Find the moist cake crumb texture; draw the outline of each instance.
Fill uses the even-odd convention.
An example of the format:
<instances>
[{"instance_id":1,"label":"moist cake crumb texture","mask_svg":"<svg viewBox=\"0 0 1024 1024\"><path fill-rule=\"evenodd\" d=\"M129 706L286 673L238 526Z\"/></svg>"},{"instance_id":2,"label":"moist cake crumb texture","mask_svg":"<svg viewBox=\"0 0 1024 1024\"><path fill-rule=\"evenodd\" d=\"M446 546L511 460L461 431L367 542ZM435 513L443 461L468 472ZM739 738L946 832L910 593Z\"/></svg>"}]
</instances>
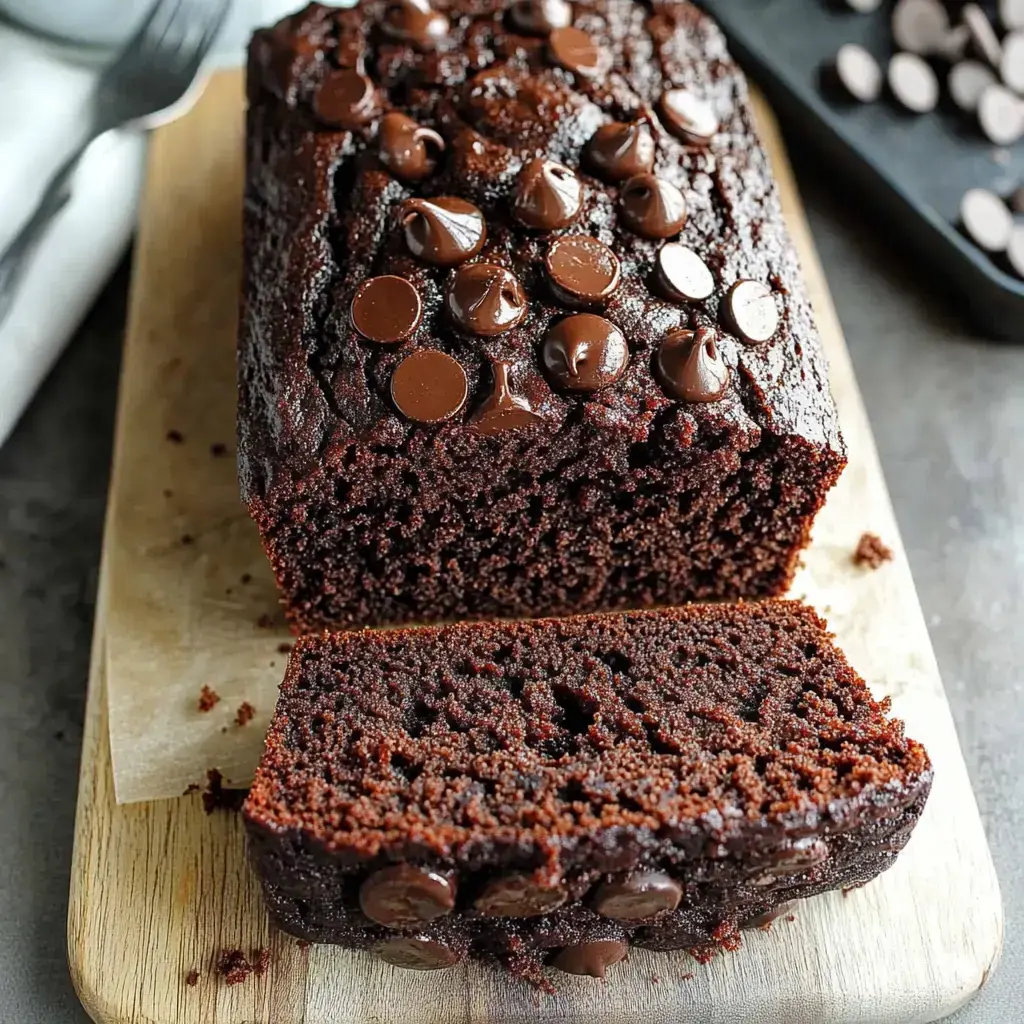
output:
<instances>
[{"instance_id":1,"label":"moist cake crumb texture","mask_svg":"<svg viewBox=\"0 0 1024 1024\"><path fill-rule=\"evenodd\" d=\"M244 808L250 853L272 915L284 929L303 938L371 949L393 965L423 969L449 966L468 956L496 963L537 982L545 965L600 977L633 947L689 950L698 960L739 945L741 929L766 925L800 898L865 882L892 864L921 812L932 777L927 756L851 669L814 612L795 602L773 601L528 622L321 635L296 643L256 779Z\"/></svg>"}]
</instances>

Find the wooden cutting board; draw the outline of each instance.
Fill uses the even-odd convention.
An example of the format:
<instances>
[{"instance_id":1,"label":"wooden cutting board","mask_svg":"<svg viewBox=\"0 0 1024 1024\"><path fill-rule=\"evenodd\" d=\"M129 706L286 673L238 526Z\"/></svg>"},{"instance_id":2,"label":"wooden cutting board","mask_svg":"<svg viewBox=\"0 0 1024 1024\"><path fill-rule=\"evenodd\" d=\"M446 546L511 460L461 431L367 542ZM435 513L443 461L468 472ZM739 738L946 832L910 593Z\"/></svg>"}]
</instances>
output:
<instances>
[{"instance_id":1,"label":"wooden cutting board","mask_svg":"<svg viewBox=\"0 0 1024 1024\"><path fill-rule=\"evenodd\" d=\"M111 606L110 553L118 538L109 516L95 630L71 886L68 934L70 968L78 993L95 1021L165 1024L521 1024L544 1020L566 1024L736 1024L932 1021L967 1001L987 979L1001 948L1002 913L993 866L847 354L776 127L760 103L761 132L774 160L789 225L798 246L831 362L832 384L850 451L850 465L821 516L794 591L825 612L849 656L878 694L890 694L911 735L926 743L937 769L933 794L918 829L896 866L865 889L808 900L766 933L746 933L743 949L701 967L684 955L634 951L608 983L559 975L557 996L542 996L496 972L472 964L428 974L396 970L366 955L327 947L305 947L270 928L244 857L241 822L230 812L205 816L196 797L117 806L113 788L105 694L105 623ZM155 135L142 214L119 415L111 504L124 493L121 453L140 402L138 365L154 336L187 336L181 358L208 363L211 345L232 346L230 331L202 330L202 324L230 325L237 268L219 264L225 247L209 244L211 233L238 221L240 170L241 75L227 72L214 78L195 111ZM229 988L211 968L218 950L270 948L273 962L264 975ZM877 532L895 551L895 561L874 573L853 566L850 554L864 530ZM229 358L213 360L226 369L219 401L232 402ZM162 438L153 441L153 486L159 486ZM200 972L197 985L185 984L191 969Z\"/></svg>"}]
</instances>

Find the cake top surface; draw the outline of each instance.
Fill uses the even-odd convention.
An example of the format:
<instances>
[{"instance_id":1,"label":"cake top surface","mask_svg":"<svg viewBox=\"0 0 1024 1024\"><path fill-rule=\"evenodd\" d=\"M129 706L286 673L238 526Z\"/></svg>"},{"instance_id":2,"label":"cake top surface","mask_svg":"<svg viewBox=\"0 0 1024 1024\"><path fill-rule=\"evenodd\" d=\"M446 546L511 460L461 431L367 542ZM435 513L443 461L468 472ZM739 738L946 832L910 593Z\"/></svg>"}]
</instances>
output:
<instances>
[{"instance_id":1,"label":"cake top surface","mask_svg":"<svg viewBox=\"0 0 1024 1024\"><path fill-rule=\"evenodd\" d=\"M294 649L264 754L245 809L251 822L275 830L301 832L326 848L360 857L489 859L500 849L526 850L555 869L565 849L622 831L685 844L749 842L751 834L793 838L823 826L843 830L884 808L910 803L931 776L927 755L886 712L840 654L815 612L793 601L552 619L304 637Z\"/></svg>"},{"instance_id":2,"label":"cake top surface","mask_svg":"<svg viewBox=\"0 0 1024 1024\"><path fill-rule=\"evenodd\" d=\"M447 445L468 449L527 430L557 432L579 422L602 429L612 452L657 433L682 448L727 429L756 439L763 430L804 436L811 444L840 445L824 360L794 252L782 222L769 163L753 131L744 82L716 26L690 3L644 5L633 0L495 2L491 0L364 0L349 10L312 6L254 37L250 54L250 106L243 329L261 351L257 359L243 347L242 400L254 426L301 462L329 460L350 438L398 446L410 431L436 431Z\"/></svg>"}]
</instances>

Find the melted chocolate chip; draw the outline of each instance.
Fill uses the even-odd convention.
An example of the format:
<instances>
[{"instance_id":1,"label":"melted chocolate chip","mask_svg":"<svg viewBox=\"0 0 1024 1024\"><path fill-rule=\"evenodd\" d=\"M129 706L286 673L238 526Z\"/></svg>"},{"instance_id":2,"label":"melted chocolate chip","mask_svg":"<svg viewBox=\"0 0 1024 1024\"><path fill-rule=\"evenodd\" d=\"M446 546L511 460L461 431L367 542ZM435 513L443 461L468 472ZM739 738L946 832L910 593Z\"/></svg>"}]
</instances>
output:
<instances>
[{"instance_id":1,"label":"melted chocolate chip","mask_svg":"<svg viewBox=\"0 0 1024 1024\"><path fill-rule=\"evenodd\" d=\"M401 413L410 420L423 423L438 423L455 416L462 408L466 400L468 388L465 372L457 361L445 353L431 349L422 349L413 352L400 363L393 373L390 388L392 400Z\"/></svg>"},{"instance_id":2,"label":"melted chocolate chip","mask_svg":"<svg viewBox=\"0 0 1024 1024\"><path fill-rule=\"evenodd\" d=\"M624 181L637 175L651 171L655 160L655 143L648 124L643 121L627 122L614 122L599 127L587 144L586 157L603 180L613 182Z\"/></svg>"},{"instance_id":3,"label":"melted chocolate chip","mask_svg":"<svg viewBox=\"0 0 1024 1024\"><path fill-rule=\"evenodd\" d=\"M596 75L600 64L600 50L592 38L583 30L569 26L553 30L548 39L548 52L554 62L569 71L585 76Z\"/></svg>"},{"instance_id":4,"label":"melted chocolate chip","mask_svg":"<svg viewBox=\"0 0 1024 1024\"><path fill-rule=\"evenodd\" d=\"M641 174L633 177L623 186L620 195L622 218L627 227L644 237L651 239L666 238L678 233L686 222L687 208L684 196L676 186L651 174Z\"/></svg>"},{"instance_id":5,"label":"melted chocolate chip","mask_svg":"<svg viewBox=\"0 0 1024 1024\"><path fill-rule=\"evenodd\" d=\"M594 909L602 916L625 922L645 920L658 914L675 910L678 906L683 894L682 886L668 875L654 871L636 871L618 880L602 883L594 897Z\"/></svg>"},{"instance_id":6,"label":"melted chocolate chip","mask_svg":"<svg viewBox=\"0 0 1024 1024\"><path fill-rule=\"evenodd\" d=\"M694 145L705 146L710 144L719 127L719 122L710 103L689 90L680 88L668 90L662 94L659 104L662 118L669 130L683 141Z\"/></svg>"},{"instance_id":7,"label":"melted chocolate chip","mask_svg":"<svg viewBox=\"0 0 1024 1024\"><path fill-rule=\"evenodd\" d=\"M661 384L670 396L688 402L715 402L725 394L730 378L730 371L719 350L717 334L712 328L701 327L696 332L684 329L670 332L662 341L657 354L656 365Z\"/></svg>"},{"instance_id":8,"label":"melted chocolate chip","mask_svg":"<svg viewBox=\"0 0 1024 1024\"><path fill-rule=\"evenodd\" d=\"M553 967L568 973L605 979L607 968L625 959L628 952L628 945L624 942L616 940L599 940L566 947L556 954L551 963Z\"/></svg>"},{"instance_id":9,"label":"melted chocolate chip","mask_svg":"<svg viewBox=\"0 0 1024 1024\"><path fill-rule=\"evenodd\" d=\"M491 882L474 902L475 909L487 917L505 917L522 918L538 916L550 912L566 902L568 895L564 888L542 888L528 875L511 875Z\"/></svg>"},{"instance_id":10,"label":"melted chocolate chip","mask_svg":"<svg viewBox=\"0 0 1024 1024\"><path fill-rule=\"evenodd\" d=\"M471 419L472 424L477 433L485 435L492 435L508 430L537 425L543 422L542 418L531 409L528 401L524 398L513 394L510 387L510 363L496 360L492 364L492 391Z\"/></svg>"},{"instance_id":11,"label":"melted chocolate chip","mask_svg":"<svg viewBox=\"0 0 1024 1024\"><path fill-rule=\"evenodd\" d=\"M455 197L438 197L432 199L412 198L401 203L400 214L409 250L417 257L427 262L442 265L454 265L472 258L482 249L486 236L486 224L483 213L473 204Z\"/></svg>"},{"instance_id":12,"label":"melted chocolate chip","mask_svg":"<svg viewBox=\"0 0 1024 1024\"><path fill-rule=\"evenodd\" d=\"M750 280L740 280L730 288L723 306L723 313L729 326L746 344L758 344L770 340L779 327L779 314L772 291L761 282Z\"/></svg>"},{"instance_id":13,"label":"melted chocolate chip","mask_svg":"<svg viewBox=\"0 0 1024 1024\"><path fill-rule=\"evenodd\" d=\"M446 294L446 305L452 319L457 326L468 333L489 337L503 333L520 323L527 313L527 299L520 283L512 272L498 265L486 263L475 263L461 267L457 270Z\"/></svg>"},{"instance_id":14,"label":"melted chocolate chip","mask_svg":"<svg viewBox=\"0 0 1024 1024\"><path fill-rule=\"evenodd\" d=\"M547 332L542 348L542 360L545 368L557 386L571 391L594 392L615 383L624 375L629 359L629 350L622 332L613 324L600 316L583 313L564 318Z\"/></svg>"},{"instance_id":15,"label":"melted chocolate chip","mask_svg":"<svg viewBox=\"0 0 1024 1024\"><path fill-rule=\"evenodd\" d=\"M433 970L449 968L464 958L457 950L435 939L419 936L395 936L377 945L374 950L380 959L396 967L415 970Z\"/></svg>"},{"instance_id":16,"label":"melted chocolate chip","mask_svg":"<svg viewBox=\"0 0 1024 1024\"><path fill-rule=\"evenodd\" d=\"M585 235L568 235L554 241L548 249L545 259L545 266L552 290L559 300L569 305L589 305L605 302L613 293L620 282L620 263L613 251L598 239Z\"/></svg>"},{"instance_id":17,"label":"melted chocolate chip","mask_svg":"<svg viewBox=\"0 0 1024 1024\"><path fill-rule=\"evenodd\" d=\"M582 185L571 169L554 161L537 158L524 165L517 179L513 202L513 213L520 222L528 227L548 231L565 227L574 220L579 213L582 203Z\"/></svg>"},{"instance_id":18,"label":"melted chocolate chip","mask_svg":"<svg viewBox=\"0 0 1024 1024\"><path fill-rule=\"evenodd\" d=\"M444 139L434 130L424 127L405 115L397 112L390 112L381 119L379 131L379 153L381 161L395 176L404 181L419 181L433 173L437 166L436 154L445 151Z\"/></svg>"},{"instance_id":19,"label":"melted chocolate chip","mask_svg":"<svg viewBox=\"0 0 1024 1024\"><path fill-rule=\"evenodd\" d=\"M433 8L428 0L391 0L386 8L382 25L385 32L394 38L407 42L419 50L432 50L447 36L449 25L448 18Z\"/></svg>"},{"instance_id":20,"label":"melted chocolate chip","mask_svg":"<svg viewBox=\"0 0 1024 1024\"><path fill-rule=\"evenodd\" d=\"M772 922L790 911L795 904L790 901L786 901L771 909L760 914L747 919L740 923L739 928L743 930L749 930L762 927Z\"/></svg>"},{"instance_id":21,"label":"melted chocolate chip","mask_svg":"<svg viewBox=\"0 0 1024 1024\"><path fill-rule=\"evenodd\" d=\"M330 126L351 129L358 128L372 120L379 108L375 87L368 77L351 68L330 71L321 82L313 98L312 104L315 115L321 122Z\"/></svg>"},{"instance_id":22,"label":"melted chocolate chip","mask_svg":"<svg viewBox=\"0 0 1024 1024\"><path fill-rule=\"evenodd\" d=\"M572 22L572 6L565 0L515 0L511 8L510 17L515 27L524 32L537 35L546 35L556 29L568 27Z\"/></svg>"},{"instance_id":23,"label":"melted chocolate chip","mask_svg":"<svg viewBox=\"0 0 1024 1024\"><path fill-rule=\"evenodd\" d=\"M398 342L408 337L418 326L423 311L419 292L408 280L397 276L387 275L369 279L360 285L353 298L350 309L351 321L358 332L369 340L383 344Z\"/></svg>"},{"instance_id":24,"label":"melted chocolate chip","mask_svg":"<svg viewBox=\"0 0 1024 1024\"><path fill-rule=\"evenodd\" d=\"M759 868L765 875L775 878L805 872L827 860L829 853L827 845L820 839L809 837L794 842L775 851L766 863Z\"/></svg>"},{"instance_id":25,"label":"melted chocolate chip","mask_svg":"<svg viewBox=\"0 0 1024 1024\"><path fill-rule=\"evenodd\" d=\"M678 302L704 301L714 293L715 281L713 274L704 261L695 251L678 242L668 242L662 246L658 253L656 270L657 280L661 291L671 299Z\"/></svg>"},{"instance_id":26,"label":"melted chocolate chip","mask_svg":"<svg viewBox=\"0 0 1024 1024\"><path fill-rule=\"evenodd\" d=\"M362 883L359 893L360 906L364 914L373 921L388 928L400 929L414 927L451 912L455 904L455 886L442 874L408 864L398 864L376 871Z\"/></svg>"}]
</instances>

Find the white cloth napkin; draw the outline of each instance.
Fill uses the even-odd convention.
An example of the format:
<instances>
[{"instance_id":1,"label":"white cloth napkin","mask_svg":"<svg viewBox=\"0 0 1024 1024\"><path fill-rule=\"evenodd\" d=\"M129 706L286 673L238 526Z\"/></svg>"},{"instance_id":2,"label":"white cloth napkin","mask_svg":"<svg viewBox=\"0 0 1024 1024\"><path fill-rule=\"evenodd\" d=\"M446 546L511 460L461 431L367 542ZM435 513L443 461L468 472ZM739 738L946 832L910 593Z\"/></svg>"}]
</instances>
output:
<instances>
[{"instance_id":1,"label":"white cloth napkin","mask_svg":"<svg viewBox=\"0 0 1024 1024\"><path fill-rule=\"evenodd\" d=\"M145 144L140 133L118 132L106 135L89 150L76 175L71 200L59 214L31 258L7 319L0 326L0 445L5 439L124 252L135 222L135 211L142 179ZM0 29L0 168L0 247L4 247L31 213L50 176L77 144L92 72L62 62L36 42L11 30Z\"/></svg>"}]
</instances>

